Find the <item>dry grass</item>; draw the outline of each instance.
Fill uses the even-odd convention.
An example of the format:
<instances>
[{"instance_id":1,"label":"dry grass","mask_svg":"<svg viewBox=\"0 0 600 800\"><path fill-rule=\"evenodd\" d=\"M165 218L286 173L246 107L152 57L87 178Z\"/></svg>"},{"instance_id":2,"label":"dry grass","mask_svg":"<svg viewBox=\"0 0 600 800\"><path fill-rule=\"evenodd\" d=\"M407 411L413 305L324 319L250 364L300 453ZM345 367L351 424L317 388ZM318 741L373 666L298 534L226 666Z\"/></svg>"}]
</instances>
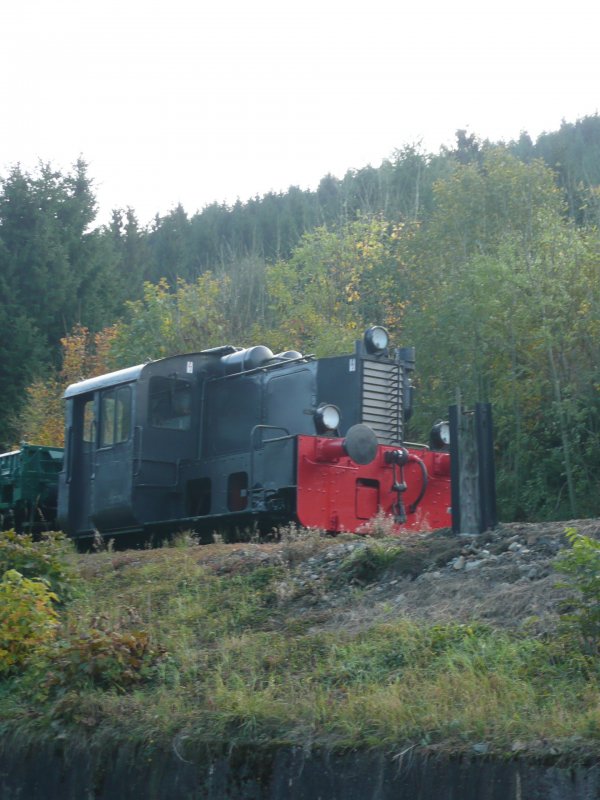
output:
<instances>
[{"instance_id":1,"label":"dry grass","mask_svg":"<svg viewBox=\"0 0 600 800\"><path fill-rule=\"evenodd\" d=\"M559 751L567 751L573 736L593 750L600 739L600 674L597 662L580 653L575 640L506 631L471 621L476 614L494 622L493 611L502 605L510 615L526 615L535 610L526 584L486 586L481 575L472 575L479 594L469 594L469 580L449 572L446 580L413 578L456 555L456 539L419 537L389 542L384 538L370 545L383 559L379 565L394 592L405 596L398 605L375 584L366 589L339 585L340 607L330 607L332 581L308 585L316 604L309 608L297 593L298 579L306 574L308 559L325 558L343 576L347 546L360 540L354 537L334 541L320 533L285 529L278 542L199 546L188 540L160 550L93 553L79 558L82 591L65 610L65 622L83 630L102 614L105 626L114 631L145 630L155 651L164 654L133 689L122 691L81 683L60 694L40 687L39 673L19 675L0 686L0 700L4 729L23 731L33 739L58 735L101 747L123 739L171 746L174 740L186 748L240 742L257 744L285 742L305 746L395 746L411 744L436 744L459 749L484 740L494 749L509 753L515 742L525 751L541 740ZM340 548L338 563L331 559L336 546ZM421 607L411 607L412 590Z\"/></svg>"}]
</instances>

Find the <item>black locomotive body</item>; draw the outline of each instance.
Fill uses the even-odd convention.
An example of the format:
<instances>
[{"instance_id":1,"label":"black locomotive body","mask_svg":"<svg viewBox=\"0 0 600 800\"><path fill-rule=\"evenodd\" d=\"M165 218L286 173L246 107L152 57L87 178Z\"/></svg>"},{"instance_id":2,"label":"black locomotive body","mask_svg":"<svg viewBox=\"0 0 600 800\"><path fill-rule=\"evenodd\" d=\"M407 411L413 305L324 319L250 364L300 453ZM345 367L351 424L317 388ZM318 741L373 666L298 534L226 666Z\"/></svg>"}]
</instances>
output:
<instances>
[{"instance_id":1,"label":"black locomotive body","mask_svg":"<svg viewBox=\"0 0 600 800\"><path fill-rule=\"evenodd\" d=\"M393 486L397 466L387 454L402 445L404 423L410 413L410 373L414 366L414 349L390 350L384 328L370 329L351 355L318 359L292 351L275 355L263 346L242 349L229 346L166 358L71 385L66 392L65 464L59 478L59 525L74 538L89 537L94 533L163 532L189 528L208 533L221 528L257 526L263 530L293 519L335 530L356 529L367 520L365 509L392 511L400 522L416 523L415 511L403 513L402 497ZM406 494L421 495L428 472L439 472L434 528L449 521L449 466L440 462L415 469ZM422 509L433 496L421 499Z\"/></svg>"}]
</instances>

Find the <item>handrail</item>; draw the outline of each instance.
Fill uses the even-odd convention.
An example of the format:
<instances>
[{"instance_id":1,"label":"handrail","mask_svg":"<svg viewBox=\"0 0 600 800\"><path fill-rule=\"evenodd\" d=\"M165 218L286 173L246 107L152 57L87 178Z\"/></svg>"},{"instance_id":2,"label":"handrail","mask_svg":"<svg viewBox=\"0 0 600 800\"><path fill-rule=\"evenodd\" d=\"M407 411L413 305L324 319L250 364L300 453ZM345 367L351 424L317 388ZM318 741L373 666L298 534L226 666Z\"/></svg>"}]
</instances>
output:
<instances>
[{"instance_id":1,"label":"handrail","mask_svg":"<svg viewBox=\"0 0 600 800\"><path fill-rule=\"evenodd\" d=\"M270 360L267 362L251 369L245 370L224 375L210 375L207 377L207 381L227 380L242 375L250 375L259 371L274 369L283 365L296 364L303 362L307 363L315 360L315 354L307 354L293 359L278 360L274 362Z\"/></svg>"},{"instance_id":2,"label":"handrail","mask_svg":"<svg viewBox=\"0 0 600 800\"><path fill-rule=\"evenodd\" d=\"M346 466L340 465L339 463L331 461L316 461L311 459L307 456L303 454L303 460L313 466L322 467L332 467L338 469L354 471L358 471L360 467Z\"/></svg>"},{"instance_id":3,"label":"handrail","mask_svg":"<svg viewBox=\"0 0 600 800\"><path fill-rule=\"evenodd\" d=\"M67 457L65 467L65 473L66 471L65 480L66 484L70 484L72 479L73 445L72 438L73 440L73 430L72 425L69 425L67 433Z\"/></svg>"},{"instance_id":4,"label":"handrail","mask_svg":"<svg viewBox=\"0 0 600 800\"><path fill-rule=\"evenodd\" d=\"M133 457L133 468L132 477L138 477L141 471L142 457L143 427L137 424L134 428ZM136 439L137 441L137 447L136 444Z\"/></svg>"}]
</instances>

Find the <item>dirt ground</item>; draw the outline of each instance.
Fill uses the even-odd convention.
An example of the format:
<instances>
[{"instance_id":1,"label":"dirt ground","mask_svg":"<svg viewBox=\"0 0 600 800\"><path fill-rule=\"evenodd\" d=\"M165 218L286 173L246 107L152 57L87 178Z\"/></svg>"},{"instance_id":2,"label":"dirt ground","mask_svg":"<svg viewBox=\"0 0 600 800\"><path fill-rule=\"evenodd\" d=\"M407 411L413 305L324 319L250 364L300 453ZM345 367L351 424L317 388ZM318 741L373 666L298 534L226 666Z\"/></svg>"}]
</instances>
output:
<instances>
[{"instance_id":1,"label":"dirt ground","mask_svg":"<svg viewBox=\"0 0 600 800\"><path fill-rule=\"evenodd\" d=\"M433 622L465 622L476 620L489 623L496 627L519 628L526 626L532 632L552 629L557 622L559 605L570 591L557 585L564 579L553 567L552 563L561 549L569 545L564 534L566 523L539 523L535 524L504 524L480 537L436 537L435 533L424 536L423 545L430 554L418 575L401 577L397 582L392 574L367 592L363 605L375 615L389 616L385 604L393 605L393 614ZM600 521L585 520L567 523L580 533L600 539ZM443 542L448 544L450 553L444 552ZM420 545L405 543L406 548Z\"/></svg>"},{"instance_id":2,"label":"dirt ground","mask_svg":"<svg viewBox=\"0 0 600 800\"><path fill-rule=\"evenodd\" d=\"M557 585L564 579L552 566L561 549L569 546L564 534L567 528L573 528L582 534L600 539L600 519L564 522L500 524L496 529L477 536L456 536L447 531L403 534L378 540L355 536L328 538L297 533L271 544L212 545L205 548L201 559L221 574L246 570L258 565L285 565L287 577L279 584L279 606L289 614L309 619L315 629L357 629L402 617L431 623L480 621L502 628L525 628L533 634L554 629L558 618L559 605L570 591ZM401 553L389 566L370 575L351 566L365 548L380 545L387 547L399 546Z\"/></svg>"}]
</instances>

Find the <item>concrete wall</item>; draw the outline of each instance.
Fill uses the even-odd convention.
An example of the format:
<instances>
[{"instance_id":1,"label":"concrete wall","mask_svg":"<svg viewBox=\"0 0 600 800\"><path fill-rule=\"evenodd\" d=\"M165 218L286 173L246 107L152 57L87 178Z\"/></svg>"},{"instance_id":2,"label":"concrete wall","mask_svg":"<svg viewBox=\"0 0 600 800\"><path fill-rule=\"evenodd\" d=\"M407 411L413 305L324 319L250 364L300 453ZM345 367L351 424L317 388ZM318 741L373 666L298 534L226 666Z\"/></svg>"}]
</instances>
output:
<instances>
[{"instance_id":1,"label":"concrete wall","mask_svg":"<svg viewBox=\"0 0 600 800\"><path fill-rule=\"evenodd\" d=\"M5 742L0 751L0 797L4 800L184 800L598 800L600 796L600 766L564 768L531 764L519 760L501 761L485 758L446 759L416 754L414 750L398 756L374 752L350 752L342 754L310 753L289 749L262 751L250 748L233 752L228 757L212 758L171 752L137 752L129 747L120 748L109 757L86 752L76 755L64 753L61 746L19 750Z\"/></svg>"}]
</instances>

